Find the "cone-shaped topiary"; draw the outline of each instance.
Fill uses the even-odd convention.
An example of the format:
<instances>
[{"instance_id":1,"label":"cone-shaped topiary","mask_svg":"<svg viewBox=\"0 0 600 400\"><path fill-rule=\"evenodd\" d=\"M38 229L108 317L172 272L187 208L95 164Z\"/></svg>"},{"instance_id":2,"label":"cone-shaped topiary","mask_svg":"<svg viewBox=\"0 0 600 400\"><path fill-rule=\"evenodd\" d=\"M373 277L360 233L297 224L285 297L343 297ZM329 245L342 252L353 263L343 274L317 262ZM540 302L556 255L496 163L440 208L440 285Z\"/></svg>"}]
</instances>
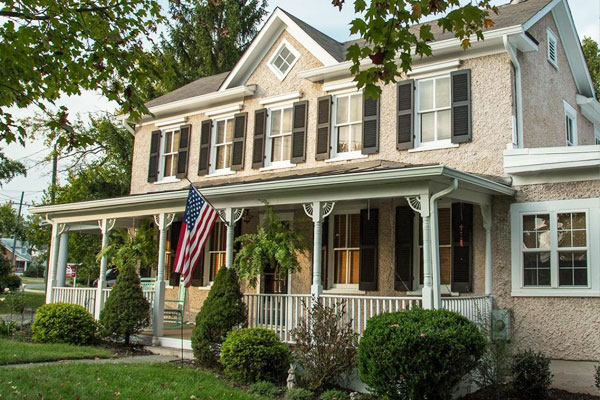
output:
<instances>
[{"instance_id":1,"label":"cone-shaped topiary","mask_svg":"<svg viewBox=\"0 0 600 400\"><path fill-rule=\"evenodd\" d=\"M135 269L131 264L124 264L119 269L119 274L115 284L100 314L100 318L99 322L101 329L101 334L106 337L123 337L126 345L129 345L131 335L138 333L141 329L149 324L150 320L150 306L148 301L144 297L138 274Z\"/></svg>"},{"instance_id":2,"label":"cone-shaped topiary","mask_svg":"<svg viewBox=\"0 0 600 400\"><path fill-rule=\"evenodd\" d=\"M195 356L200 363L208 366L216 364L219 358L220 348L228 332L234 327L244 325L247 320L246 308L242 296L237 276L233 270L222 266L216 277L206 300L196 318L196 324L192 336L192 346Z\"/></svg>"}]
</instances>

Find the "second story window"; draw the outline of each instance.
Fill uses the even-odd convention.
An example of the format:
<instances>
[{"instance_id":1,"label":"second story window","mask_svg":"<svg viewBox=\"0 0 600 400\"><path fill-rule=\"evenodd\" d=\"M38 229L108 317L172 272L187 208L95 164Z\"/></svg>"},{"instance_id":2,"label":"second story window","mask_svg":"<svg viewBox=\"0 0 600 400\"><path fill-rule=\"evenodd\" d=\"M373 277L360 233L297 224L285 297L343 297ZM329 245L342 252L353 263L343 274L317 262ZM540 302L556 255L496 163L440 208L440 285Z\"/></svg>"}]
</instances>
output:
<instances>
[{"instance_id":1,"label":"second story window","mask_svg":"<svg viewBox=\"0 0 600 400\"><path fill-rule=\"evenodd\" d=\"M418 145L426 146L438 143L450 142L451 134L451 100L450 79L449 75L435 78L425 79L417 81L417 139Z\"/></svg>"},{"instance_id":2,"label":"second story window","mask_svg":"<svg viewBox=\"0 0 600 400\"><path fill-rule=\"evenodd\" d=\"M566 144L568 146L574 146L578 145L577 122L577 112L571 105L564 101L565 128Z\"/></svg>"},{"instance_id":3,"label":"second story window","mask_svg":"<svg viewBox=\"0 0 600 400\"><path fill-rule=\"evenodd\" d=\"M233 125L234 119L233 116L215 121L215 134L214 151L213 153L215 158L213 163L215 171L227 171L231 168L232 160L233 138Z\"/></svg>"},{"instance_id":4,"label":"second story window","mask_svg":"<svg viewBox=\"0 0 600 400\"><path fill-rule=\"evenodd\" d=\"M285 79L285 78L298 60L300 55L298 51L286 40L283 41L275 51L268 64L269 67L276 76L281 80Z\"/></svg>"},{"instance_id":5,"label":"second story window","mask_svg":"<svg viewBox=\"0 0 600 400\"><path fill-rule=\"evenodd\" d=\"M180 130L163 131L162 138L162 150L161 165L159 177L161 179L175 177L177 172L178 152L179 146Z\"/></svg>"},{"instance_id":6,"label":"second story window","mask_svg":"<svg viewBox=\"0 0 600 400\"><path fill-rule=\"evenodd\" d=\"M361 93L350 93L352 94L337 95L334 99L334 136L336 140L335 145L335 149L338 154L345 153L360 152L362 148L362 115L363 101Z\"/></svg>"},{"instance_id":7,"label":"second story window","mask_svg":"<svg viewBox=\"0 0 600 400\"><path fill-rule=\"evenodd\" d=\"M286 163L290 161L291 157L292 122L292 106L276 109L272 109L270 113L271 118L270 123L269 139L271 144L270 149L270 165L276 165L279 163Z\"/></svg>"}]
</instances>

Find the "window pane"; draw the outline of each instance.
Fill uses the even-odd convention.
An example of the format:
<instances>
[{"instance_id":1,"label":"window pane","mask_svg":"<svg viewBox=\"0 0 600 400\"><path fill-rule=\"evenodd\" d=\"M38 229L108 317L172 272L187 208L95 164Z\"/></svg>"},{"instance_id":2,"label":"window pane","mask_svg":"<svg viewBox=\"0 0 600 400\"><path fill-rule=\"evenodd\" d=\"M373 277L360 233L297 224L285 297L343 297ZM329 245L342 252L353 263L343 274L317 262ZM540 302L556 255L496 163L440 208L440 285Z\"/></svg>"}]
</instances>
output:
<instances>
[{"instance_id":1,"label":"window pane","mask_svg":"<svg viewBox=\"0 0 600 400\"><path fill-rule=\"evenodd\" d=\"M451 245L451 214L449 208L438 209L438 216L439 238L439 245Z\"/></svg>"},{"instance_id":2,"label":"window pane","mask_svg":"<svg viewBox=\"0 0 600 400\"><path fill-rule=\"evenodd\" d=\"M338 283L342 284L346 283L346 273L347 251L343 250L335 251L334 279L334 283Z\"/></svg>"},{"instance_id":3,"label":"window pane","mask_svg":"<svg viewBox=\"0 0 600 400\"><path fill-rule=\"evenodd\" d=\"M428 80L426 81L420 81L418 86L419 106L419 111L433 109L433 80Z\"/></svg>"},{"instance_id":4,"label":"window pane","mask_svg":"<svg viewBox=\"0 0 600 400\"><path fill-rule=\"evenodd\" d=\"M172 132L168 132L165 134L164 147L164 153L169 153L171 152L172 136Z\"/></svg>"},{"instance_id":5,"label":"window pane","mask_svg":"<svg viewBox=\"0 0 600 400\"><path fill-rule=\"evenodd\" d=\"M171 176L172 162L172 155L166 155L164 159L164 168L163 175L164 177L168 177Z\"/></svg>"},{"instance_id":6,"label":"window pane","mask_svg":"<svg viewBox=\"0 0 600 400\"><path fill-rule=\"evenodd\" d=\"M450 77L443 77L445 78L440 78L436 80L435 106L436 108L449 107L450 105Z\"/></svg>"},{"instance_id":7,"label":"window pane","mask_svg":"<svg viewBox=\"0 0 600 400\"><path fill-rule=\"evenodd\" d=\"M350 120L352 122L357 121L361 121L362 119L362 96L361 94L351 95L351 99Z\"/></svg>"},{"instance_id":8,"label":"window pane","mask_svg":"<svg viewBox=\"0 0 600 400\"><path fill-rule=\"evenodd\" d=\"M350 151L350 126L346 125L347 126L342 126L338 128L338 147L337 152L340 153L346 152Z\"/></svg>"},{"instance_id":9,"label":"window pane","mask_svg":"<svg viewBox=\"0 0 600 400\"><path fill-rule=\"evenodd\" d=\"M338 97L337 99L336 122L336 124L340 124L349 122L348 121L348 117L349 97Z\"/></svg>"},{"instance_id":10,"label":"window pane","mask_svg":"<svg viewBox=\"0 0 600 400\"><path fill-rule=\"evenodd\" d=\"M583 251L577 252L559 252L559 286L587 285L587 252Z\"/></svg>"},{"instance_id":11,"label":"window pane","mask_svg":"<svg viewBox=\"0 0 600 400\"><path fill-rule=\"evenodd\" d=\"M281 71L281 66L283 63L283 58L281 56L277 56L274 61L274 65Z\"/></svg>"},{"instance_id":12,"label":"window pane","mask_svg":"<svg viewBox=\"0 0 600 400\"><path fill-rule=\"evenodd\" d=\"M449 139L451 138L451 110L444 110L446 111L441 111L437 113L438 121L437 129L438 131L438 140Z\"/></svg>"},{"instance_id":13,"label":"window pane","mask_svg":"<svg viewBox=\"0 0 600 400\"><path fill-rule=\"evenodd\" d=\"M585 211L580 213L572 213L572 221L573 229L585 229L586 227L586 215Z\"/></svg>"},{"instance_id":14,"label":"window pane","mask_svg":"<svg viewBox=\"0 0 600 400\"><path fill-rule=\"evenodd\" d=\"M439 249L440 259L440 266L441 280L441 284L445 284L447 285L451 284L452 255L452 251L451 247L442 247Z\"/></svg>"},{"instance_id":15,"label":"window pane","mask_svg":"<svg viewBox=\"0 0 600 400\"><path fill-rule=\"evenodd\" d=\"M586 231L584 230L576 230L572 232L572 246L575 247L585 247L587 246L586 237Z\"/></svg>"},{"instance_id":16,"label":"window pane","mask_svg":"<svg viewBox=\"0 0 600 400\"><path fill-rule=\"evenodd\" d=\"M435 113L426 113L421 115L421 142L429 142L435 140Z\"/></svg>"},{"instance_id":17,"label":"window pane","mask_svg":"<svg viewBox=\"0 0 600 400\"><path fill-rule=\"evenodd\" d=\"M291 135L287 135L283 137L283 152L282 161L289 161L291 158L291 139L292 139Z\"/></svg>"},{"instance_id":18,"label":"window pane","mask_svg":"<svg viewBox=\"0 0 600 400\"><path fill-rule=\"evenodd\" d=\"M280 52L280 56L285 59L289 54L290 56L290 52L284 45L281 50Z\"/></svg>"},{"instance_id":19,"label":"window pane","mask_svg":"<svg viewBox=\"0 0 600 400\"><path fill-rule=\"evenodd\" d=\"M225 154L226 150L225 146L219 146L218 148L217 146L216 161L216 169L222 169L226 167L225 160L226 155Z\"/></svg>"},{"instance_id":20,"label":"window pane","mask_svg":"<svg viewBox=\"0 0 600 400\"><path fill-rule=\"evenodd\" d=\"M276 137L272 139L273 144L272 151L272 161L275 162L281 161L281 149L283 137Z\"/></svg>"},{"instance_id":21,"label":"window pane","mask_svg":"<svg viewBox=\"0 0 600 400\"><path fill-rule=\"evenodd\" d=\"M346 215L335 215L334 220L334 247L339 248L346 247Z\"/></svg>"},{"instance_id":22,"label":"window pane","mask_svg":"<svg viewBox=\"0 0 600 400\"><path fill-rule=\"evenodd\" d=\"M292 109L290 108L286 108L288 109L283 110L283 133L287 133L292 131Z\"/></svg>"},{"instance_id":23,"label":"window pane","mask_svg":"<svg viewBox=\"0 0 600 400\"><path fill-rule=\"evenodd\" d=\"M560 229L567 230L572 228L571 219L571 213L561 213L557 215L557 226L560 231Z\"/></svg>"},{"instance_id":24,"label":"window pane","mask_svg":"<svg viewBox=\"0 0 600 400\"><path fill-rule=\"evenodd\" d=\"M225 138L226 142L231 142L233 139L233 119L228 119L226 122L226 131Z\"/></svg>"},{"instance_id":25,"label":"window pane","mask_svg":"<svg viewBox=\"0 0 600 400\"><path fill-rule=\"evenodd\" d=\"M352 250L354 251L350 251L350 283L354 284L358 284L359 282L359 273L360 255L360 251L358 250Z\"/></svg>"},{"instance_id":26,"label":"window pane","mask_svg":"<svg viewBox=\"0 0 600 400\"><path fill-rule=\"evenodd\" d=\"M216 142L217 144L224 143L225 133L225 121L218 121L217 124L217 133Z\"/></svg>"},{"instance_id":27,"label":"window pane","mask_svg":"<svg viewBox=\"0 0 600 400\"><path fill-rule=\"evenodd\" d=\"M348 243L348 247L356 248L360 246L360 214L349 214L348 217L349 228L348 230L349 234Z\"/></svg>"},{"instance_id":28,"label":"window pane","mask_svg":"<svg viewBox=\"0 0 600 400\"><path fill-rule=\"evenodd\" d=\"M281 133L281 118L282 110L275 110L277 111L272 111L271 116L271 134L274 135Z\"/></svg>"},{"instance_id":29,"label":"window pane","mask_svg":"<svg viewBox=\"0 0 600 400\"><path fill-rule=\"evenodd\" d=\"M231 167L232 154L233 146L230 144L225 146L226 148L227 155L226 156L226 163L225 167L227 168Z\"/></svg>"},{"instance_id":30,"label":"window pane","mask_svg":"<svg viewBox=\"0 0 600 400\"><path fill-rule=\"evenodd\" d=\"M523 244L524 248L550 248L550 233L549 214L539 214L537 215L529 215L523 216Z\"/></svg>"},{"instance_id":31,"label":"window pane","mask_svg":"<svg viewBox=\"0 0 600 400\"><path fill-rule=\"evenodd\" d=\"M524 286L546 286L550 285L550 252L543 252L539 253L523 253L524 277Z\"/></svg>"},{"instance_id":32,"label":"window pane","mask_svg":"<svg viewBox=\"0 0 600 400\"><path fill-rule=\"evenodd\" d=\"M362 148L362 124L353 124L355 125L351 125L351 138L350 151L360 151Z\"/></svg>"}]
</instances>

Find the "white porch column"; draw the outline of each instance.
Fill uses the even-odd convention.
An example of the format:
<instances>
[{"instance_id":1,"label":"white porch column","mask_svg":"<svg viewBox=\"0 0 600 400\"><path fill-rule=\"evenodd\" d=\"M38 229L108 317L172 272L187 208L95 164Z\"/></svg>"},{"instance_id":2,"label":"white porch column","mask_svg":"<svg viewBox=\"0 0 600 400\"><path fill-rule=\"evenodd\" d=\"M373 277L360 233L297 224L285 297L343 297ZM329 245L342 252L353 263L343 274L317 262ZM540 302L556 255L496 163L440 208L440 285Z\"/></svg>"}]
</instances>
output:
<instances>
[{"instance_id":1,"label":"white porch column","mask_svg":"<svg viewBox=\"0 0 600 400\"><path fill-rule=\"evenodd\" d=\"M100 313L103 307L103 290L106 286L107 256L103 255L101 258L99 278L96 292L95 307L95 311L94 316L97 321L100 317ZM114 219L105 219L107 218L98 221L102 236L102 243L101 252L105 249L109 242L109 236L110 232L114 227L116 220Z\"/></svg>"},{"instance_id":2,"label":"white porch column","mask_svg":"<svg viewBox=\"0 0 600 400\"><path fill-rule=\"evenodd\" d=\"M175 215L174 213L168 214L162 213L164 214L155 215L154 219L159 229L159 244L157 268L157 275L154 287L155 292L154 301L152 308L153 316L152 322L153 336L153 342L157 341L163 334L164 322L165 285L164 273L165 267L166 244L168 228L173 222Z\"/></svg>"},{"instance_id":3,"label":"white porch column","mask_svg":"<svg viewBox=\"0 0 600 400\"><path fill-rule=\"evenodd\" d=\"M64 232L60 237L60 242L58 252L57 278L57 287L64 287L66 280L66 272L68 252L68 244L69 236L68 232Z\"/></svg>"},{"instance_id":4,"label":"white porch column","mask_svg":"<svg viewBox=\"0 0 600 400\"><path fill-rule=\"evenodd\" d=\"M429 193L418 196L405 198L409 205L413 210L421 215L422 221L423 251L423 277L422 300L422 307L425 309L432 309L434 305L433 296L433 277L432 266L431 235L431 224L430 201Z\"/></svg>"},{"instance_id":5,"label":"white porch column","mask_svg":"<svg viewBox=\"0 0 600 400\"><path fill-rule=\"evenodd\" d=\"M50 246L50 250L48 270L47 284L46 297L46 303L53 303L53 290L57 283L57 269L59 249L59 239L61 234L65 227L63 224L53 223L52 226Z\"/></svg>"},{"instance_id":6,"label":"white porch column","mask_svg":"<svg viewBox=\"0 0 600 400\"><path fill-rule=\"evenodd\" d=\"M483 225L485 232L485 295L489 296L493 295L493 279L492 256L492 238L491 234L492 222L492 216L491 205L482 205L480 206L483 218Z\"/></svg>"},{"instance_id":7,"label":"white porch column","mask_svg":"<svg viewBox=\"0 0 600 400\"><path fill-rule=\"evenodd\" d=\"M314 225L313 244L313 272L311 290L311 301L313 304L318 302L323 290L322 281L322 225L324 218L332 212L335 204L334 202L320 202L316 201L312 203L307 203L303 205L305 213L310 217L311 217Z\"/></svg>"},{"instance_id":8,"label":"white porch column","mask_svg":"<svg viewBox=\"0 0 600 400\"><path fill-rule=\"evenodd\" d=\"M233 260L235 224L240 220L243 214L244 209L227 208L224 210L219 210L219 214L222 220L225 224L227 229L226 240L226 268L233 268Z\"/></svg>"}]
</instances>

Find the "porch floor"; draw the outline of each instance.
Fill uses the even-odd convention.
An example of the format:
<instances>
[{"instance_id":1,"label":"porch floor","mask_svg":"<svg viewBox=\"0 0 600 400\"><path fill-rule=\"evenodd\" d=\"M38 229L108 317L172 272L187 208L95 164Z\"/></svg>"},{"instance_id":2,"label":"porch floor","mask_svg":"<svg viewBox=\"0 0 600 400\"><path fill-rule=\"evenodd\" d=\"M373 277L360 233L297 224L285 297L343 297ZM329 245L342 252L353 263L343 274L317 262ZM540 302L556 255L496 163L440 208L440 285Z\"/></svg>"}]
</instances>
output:
<instances>
[{"instance_id":1,"label":"porch floor","mask_svg":"<svg viewBox=\"0 0 600 400\"><path fill-rule=\"evenodd\" d=\"M172 325L166 324L163 329L163 334L161 337L176 339L181 339L181 330L178 326L177 328ZM191 340L192 333L195 325L188 325L186 324L183 329L183 340ZM152 337L152 331L151 327L142 331L141 335L146 336Z\"/></svg>"}]
</instances>

